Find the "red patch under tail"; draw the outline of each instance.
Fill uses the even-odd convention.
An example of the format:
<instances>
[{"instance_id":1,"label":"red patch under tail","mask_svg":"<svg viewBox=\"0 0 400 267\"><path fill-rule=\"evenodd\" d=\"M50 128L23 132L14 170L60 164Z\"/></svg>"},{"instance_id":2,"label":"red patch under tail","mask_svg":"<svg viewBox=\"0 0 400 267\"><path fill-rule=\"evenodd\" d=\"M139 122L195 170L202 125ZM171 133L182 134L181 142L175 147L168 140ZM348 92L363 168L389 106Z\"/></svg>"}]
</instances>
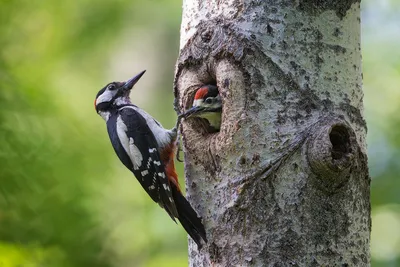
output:
<instances>
[{"instance_id":1,"label":"red patch under tail","mask_svg":"<svg viewBox=\"0 0 400 267\"><path fill-rule=\"evenodd\" d=\"M170 183L174 184L180 193L181 192L178 179L178 176L176 172L174 163L175 149L175 144L172 144L167 146L162 150L161 155L161 159L164 164L166 174Z\"/></svg>"}]
</instances>

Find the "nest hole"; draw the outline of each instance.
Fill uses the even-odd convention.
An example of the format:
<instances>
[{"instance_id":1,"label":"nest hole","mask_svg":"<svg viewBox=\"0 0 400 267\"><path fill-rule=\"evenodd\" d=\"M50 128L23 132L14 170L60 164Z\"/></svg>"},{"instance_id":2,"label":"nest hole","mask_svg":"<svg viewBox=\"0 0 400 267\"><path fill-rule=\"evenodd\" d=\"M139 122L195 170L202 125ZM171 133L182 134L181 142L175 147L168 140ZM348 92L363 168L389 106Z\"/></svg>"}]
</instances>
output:
<instances>
[{"instance_id":1,"label":"nest hole","mask_svg":"<svg viewBox=\"0 0 400 267\"><path fill-rule=\"evenodd\" d=\"M336 160L343 158L345 155L351 153L350 135L348 130L345 126L341 125L337 125L333 127L332 128L329 134L330 141L332 145L332 158Z\"/></svg>"},{"instance_id":2,"label":"nest hole","mask_svg":"<svg viewBox=\"0 0 400 267\"><path fill-rule=\"evenodd\" d=\"M212 120L215 123L215 117L212 116L218 116L217 114L213 114L212 110L206 114L205 112L204 116L200 117L193 117L192 119L193 125L195 129L199 129L203 134L208 134L215 133L219 132L220 128L220 124L215 128L211 122ZM209 77L210 79L201 86L199 86L197 90L195 90L191 98L190 104L191 103L193 103L189 106L192 106L194 102L194 98L198 90L206 86L212 86L217 89L218 93L219 96L220 94L220 90L215 79L212 79L210 75ZM223 115L222 114L222 109L221 111L219 116Z\"/></svg>"}]
</instances>

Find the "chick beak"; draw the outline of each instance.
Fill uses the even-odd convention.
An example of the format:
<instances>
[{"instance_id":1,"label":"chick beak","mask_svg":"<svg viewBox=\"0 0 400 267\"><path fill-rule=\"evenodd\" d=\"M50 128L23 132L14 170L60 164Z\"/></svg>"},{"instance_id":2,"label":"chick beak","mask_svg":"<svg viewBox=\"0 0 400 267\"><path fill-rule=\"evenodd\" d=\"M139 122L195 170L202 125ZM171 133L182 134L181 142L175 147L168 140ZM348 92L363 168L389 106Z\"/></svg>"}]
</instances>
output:
<instances>
[{"instance_id":1,"label":"chick beak","mask_svg":"<svg viewBox=\"0 0 400 267\"><path fill-rule=\"evenodd\" d=\"M182 115L185 119L193 116L197 116L207 110L207 108L200 106L193 106L193 107L183 113Z\"/></svg>"}]
</instances>

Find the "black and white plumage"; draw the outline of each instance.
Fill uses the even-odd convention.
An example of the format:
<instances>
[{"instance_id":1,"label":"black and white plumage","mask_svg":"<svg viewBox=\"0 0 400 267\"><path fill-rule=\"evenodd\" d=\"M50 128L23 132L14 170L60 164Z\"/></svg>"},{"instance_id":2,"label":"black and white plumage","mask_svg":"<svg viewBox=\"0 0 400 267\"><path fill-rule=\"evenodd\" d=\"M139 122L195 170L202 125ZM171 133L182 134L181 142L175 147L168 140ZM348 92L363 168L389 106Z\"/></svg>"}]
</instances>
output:
<instances>
[{"instance_id":1,"label":"black and white plumage","mask_svg":"<svg viewBox=\"0 0 400 267\"><path fill-rule=\"evenodd\" d=\"M174 163L175 142L177 137L177 127L170 130L163 128L161 124L143 110L131 103L129 96L130 91L133 86L141 77L144 73L144 71L126 82L114 82L109 84L99 91L96 97L95 104L96 111L106 122L110 140L117 155L121 161L134 175L151 198L162 207L163 207L173 220L178 219L186 231L201 249L201 238L206 242L206 235L205 230L200 218L182 194L179 187L178 178L175 170Z\"/></svg>"}]
</instances>

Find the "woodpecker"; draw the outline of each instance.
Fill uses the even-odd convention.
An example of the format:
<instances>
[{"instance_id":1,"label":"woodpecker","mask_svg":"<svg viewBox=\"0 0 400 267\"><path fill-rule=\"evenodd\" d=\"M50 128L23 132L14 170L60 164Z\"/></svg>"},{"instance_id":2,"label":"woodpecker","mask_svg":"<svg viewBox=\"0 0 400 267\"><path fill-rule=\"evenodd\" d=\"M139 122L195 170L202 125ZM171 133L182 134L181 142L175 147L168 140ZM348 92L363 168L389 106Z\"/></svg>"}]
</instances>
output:
<instances>
[{"instance_id":1,"label":"woodpecker","mask_svg":"<svg viewBox=\"0 0 400 267\"><path fill-rule=\"evenodd\" d=\"M196 92L193 103L192 107L181 115L185 118L195 117L199 117L205 119L209 122L210 126L219 132L221 122L222 104L221 98L218 91L217 87L213 85L205 85L198 89Z\"/></svg>"},{"instance_id":2,"label":"woodpecker","mask_svg":"<svg viewBox=\"0 0 400 267\"><path fill-rule=\"evenodd\" d=\"M95 100L95 110L106 122L109 137L115 152L122 163L132 172L149 196L165 210L175 223L178 219L185 230L197 244L199 249L202 247L201 239L207 242L205 230L200 218L182 194L174 164L174 155L176 147L177 127L170 130L166 129L148 113L131 103L129 94L131 90L146 71L142 72L125 82L111 82L99 91ZM180 117L178 117L177 125L179 124Z\"/></svg>"}]
</instances>

